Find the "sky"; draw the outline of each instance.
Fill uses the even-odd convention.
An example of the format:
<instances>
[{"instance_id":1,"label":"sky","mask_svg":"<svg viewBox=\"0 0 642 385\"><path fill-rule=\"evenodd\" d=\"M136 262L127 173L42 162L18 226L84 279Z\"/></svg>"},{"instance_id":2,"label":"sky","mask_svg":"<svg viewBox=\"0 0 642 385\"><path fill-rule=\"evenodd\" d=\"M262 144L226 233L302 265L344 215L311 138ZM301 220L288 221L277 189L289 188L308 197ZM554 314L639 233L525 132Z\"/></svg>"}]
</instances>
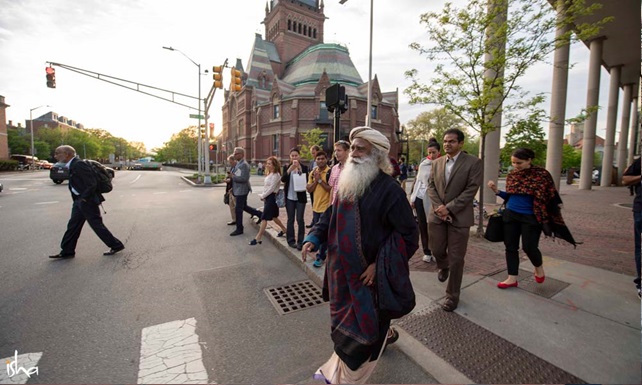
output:
<instances>
[{"instance_id":1,"label":"sky","mask_svg":"<svg viewBox=\"0 0 642 385\"><path fill-rule=\"evenodd\" d=\"M197 113L195 100L175 99L195 107L191 109L145 95L58 67L56 71L57 89L46 88L45 69L47 62L54 62L197 97L200 77L202 97L206 96L212 85L212 66L222 64L226 58L233 64L239 57L246 68L256 32L264 36L265 0L184 0L180 1L156 0L46 0L0 0L0 95L5 97L7 120L24 126L31 109L34 118L51 111L83 124L85 128L99 128L130 141L144 142L148 151L170 140L171 135L199 122L188 115ZM443 8L446 0L374 0L372 73L377 76L383 92L398 90L400 99L399 113L401 125L416 118L419 113L437 108L429 105L410 105L402 91L412 83L403 75L406 70L417 68L423 81L431 75L432 64L408 46L413 42L426 43L425 27L418 22L422 13ZM343 5L337 0L325 0L325 42L347 45L352 60L364 81L368 80L370 2L366 0L349 0ZM574 65L569 74L567 118L577 115L586 103L589 51L582 43L571 46L571 61ZM552 80L552 57L548 62L533 67L520 83L531 92L543 92L550 96ZM604 137L608 96L608 72L602 69L597 134ZM222 128L221 117L223 93L217 89L209 115L217 133ZM210 70L208 75L198 75L198 68L193 62L201 64L201 71ZM175 51L164 50L163 45L178 49L192 60ZM224 83L227 89L229 73L225 72ZM548 111L550 103L548 99L542 106Z\"/></svg>"}]
</instances>

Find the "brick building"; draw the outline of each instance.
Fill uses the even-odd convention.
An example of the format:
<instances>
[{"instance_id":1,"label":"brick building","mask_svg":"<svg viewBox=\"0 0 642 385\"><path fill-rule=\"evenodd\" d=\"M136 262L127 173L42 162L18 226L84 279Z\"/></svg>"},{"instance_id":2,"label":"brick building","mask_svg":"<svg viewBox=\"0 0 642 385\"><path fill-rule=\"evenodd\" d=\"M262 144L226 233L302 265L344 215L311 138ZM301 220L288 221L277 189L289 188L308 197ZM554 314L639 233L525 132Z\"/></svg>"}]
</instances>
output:
<instances>
[{"instance_id":1,"label":"brick building","mask_svg":"<svg viewBox=\"0 0 642 385\"><path fill-rule=\"evenodd\" d=\"M6 108L10 106L5 103L5 97L0 95L0 160L5 160L9 159L8 139L6 119Z\"/></svg>"},{"instance_id":2,"label":"brick building","mask_svg":"<svg viewBox=\"0 0 642 385\"><path fill-rule=\"evenodd\" d=\"M336 82L344 86L348 97L347 111L341 116L341 136L346 135L351 128L365 124L368 83L363 81L351 60L347 48L337 44L327 44L323 42L325 17L323 0L270 0L265 9L265 41L260 34L256 34L246 70L239 58L233 66L244 74L242 89L237 92L225 91L225 101L222 108L223 126L220 140L223 155L229 155L236 146L245 147L247 159L256 162L265 160L268 156L275 155L281 159L287 159L291 148L302 144L301 134L315 128L321 128L325 141L322 146L327 149L332 147L334 127L332 114L327 111L325 104L325 90ZM391 154L396 156L400 149L397 133L400 129L398 114L398 91L381 92L376 75L372 84L372 102L371 125L389 138L391 142Z\"/></svg>"}]
</instances>

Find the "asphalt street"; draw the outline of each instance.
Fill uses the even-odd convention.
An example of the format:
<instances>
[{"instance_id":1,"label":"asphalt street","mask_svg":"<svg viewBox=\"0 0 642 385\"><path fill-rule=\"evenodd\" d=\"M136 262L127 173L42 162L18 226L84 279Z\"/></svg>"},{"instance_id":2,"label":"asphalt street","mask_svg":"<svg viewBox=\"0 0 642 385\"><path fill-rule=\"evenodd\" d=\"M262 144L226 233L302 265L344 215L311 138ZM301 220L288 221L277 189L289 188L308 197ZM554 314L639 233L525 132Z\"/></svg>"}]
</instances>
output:
<instances>
[{"instance_id":1,"label":"asphalt street","mask_svg":"<svg viewBox=\"0 0 642 385\"><path fill-rule=\"evenodd\" d=\"M66 183L54 186L45 171L0 174L5 191L0 194L0 288L0 358L12 358L17 350L23 367L38 367L38 374L21 382L38 383L133 383L152 378L158 383L310 383L312 374L331 354L328 305L322 304L281 316L265 291L308 280L306 274L269 241L254 247L248 245L256 230L245 216L245 234L230 238L229 211L223 202L224 187L194 188L185 183L179 171L118 171L114 183L114 191L106 195L103 218L108 228L125 243L126 250L108 258L101 253L107 249L87 225L83 230L74 259L52 260L46 256L56 253L70 213L71 201ZM435 383L434 379L392 345L371 379L374 383ZM152 331L160 331L161 342L151 339ZM258 198L252 194L250 204L260 205ZM0 381L8 374L0 368ZM18 375L9 380L19 384ZM27 354L37 358L27 362Z\"/></svg>"}]
</instances>

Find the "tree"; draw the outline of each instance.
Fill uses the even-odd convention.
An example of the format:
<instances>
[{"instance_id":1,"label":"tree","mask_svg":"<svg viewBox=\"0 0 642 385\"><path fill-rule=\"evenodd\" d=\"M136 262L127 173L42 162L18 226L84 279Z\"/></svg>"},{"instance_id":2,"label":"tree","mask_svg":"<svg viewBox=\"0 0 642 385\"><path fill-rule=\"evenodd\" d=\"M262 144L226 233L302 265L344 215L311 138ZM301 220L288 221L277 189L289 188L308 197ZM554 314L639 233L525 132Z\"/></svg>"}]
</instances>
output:
<instances>
[{"instance_id":1,"label":"tree","mask_svg":"<svg viewBox=\"0 0 642 385\"><path fill-rule=\"evenodd\" d=\"M562 152L562 168L566 170L572 167L578 169L581 165L581 151L579 151L572 146L568 144L564 144Z\"/></svg>"},{"instance_id":2,"label":"tree","mask_svg":"<svg viewBox=\"0 0 642 385\"><path fill-rule=\"evenodd\" d=\"M506 142L505 146L501 149L501 153L500 157L502 164L507 165L511 164L511 155L514 150L518 148L529 148L535 152L535 158L532 163L541 166L545 164L547 147L546 143L544 130L540 125L538 117L532 114L528 119L520 120L511 127L505 137Z\"/></svg>"},{"instance_id":3,"label":"tree","mask_svg":"<svg viewBox=\"0 0 642 385\"><path fill-rule=\"evenodd\" d=\"M433 136L440 144L443 139L445 130L452 128L459 128L467 135L467 131L463 124L462 120L456 115L443 108L440 108L429 111L420 113L415 119L408 122L406 126L409 140L425 140L426 142Z\"/></svg>"},{"instance_id":4,"label":"tree","mask_svg":"<svg viewBox=\"0 0 642 385\"><path fill-rule=\"evenodd\" d=\"M175 161L179 163L195 163L197 160L197 145L198 141L196 131L194 127L189 127L182 130L178 133L172 135L170 141L164 143L164 147L160 149L155 149L156 153L155 160L163 162L168 162Z\"/></svg>"},{"instance_id":5,"label":"tree","mask_svg":"<svg viewBox=\"0 0 642 385\"><path fill-rule=\"evenodd\" d=\"M431 12L421 15L420 22L426 25L430 46L425 47L418 43L413 43L410 47L426 57L431 62L445 62L437 65L428 84L421 84L416 68L406 71L406 76L412 80L412 85L404 90L412 103L436 104L442 106L480 134L482 160L484 155L486 134L495 130L498 117L505 117L507 122L511 123L516 112L536 111L538 104L543 101L543 95L530 96L517 82L528 69L542 61L559 46L578 39L586 39L597 34L600 27L612 19L606 18L594 23L575 23L578 17L591 14L602 6L597 3L587 6L584 0L563 0L566 7L559 16L547 0L468 0L461 9L447 3L441 12ZM570 27L567 33L555 34L556 27ZM481 189L479 211L481 216L483 208L483 189ZM478 235L483 235L483 226L480 220Z\"/></svg>"},{"instance_id":6,"label":"tree","mask_svg":"<svg viewBox=\"0 0 642 385\"><path fill-rule=\"evenodd\" d=\"M305 160L311 160L312 156L309 148L315 145L321 146L325 139L321 136L324 131L317 127L306 132L303 132L300 134L302 137L303 146L300 147L301 158ZM331 153L327 156L331 159Z\"/></svg>"},{"instance_id":7,"label":"tree","mask_svg":"<svg viewBox=\"0 0 642 385\"><path fill-rule=\"evenodd\" d=\"M17 129L7 129L8 139L8 145L10 154L21 154L25 155L30 154L30 137Z\"/></svg>"}]
</instances>

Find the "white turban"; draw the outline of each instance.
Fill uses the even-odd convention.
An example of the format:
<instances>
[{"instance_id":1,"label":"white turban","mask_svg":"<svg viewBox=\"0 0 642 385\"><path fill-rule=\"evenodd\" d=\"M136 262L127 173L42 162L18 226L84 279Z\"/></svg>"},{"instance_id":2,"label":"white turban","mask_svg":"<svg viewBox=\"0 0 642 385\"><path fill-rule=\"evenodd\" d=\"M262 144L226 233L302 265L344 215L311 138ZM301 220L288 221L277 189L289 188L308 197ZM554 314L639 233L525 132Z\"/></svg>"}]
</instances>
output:
<instances>
[{"instance_id":1,"label":"white turban","mask_svg":"<svg viewBox=\"0 0 642 385\"><path fill-rule=\"evenodd\" d=\"M366 140L374 146L388 154L390 147L390 143L388 139L382 134L378 131L370 127L364 126L360 127L356 127L352 129L349 136L350 142L353 142L355 138L360 138Z\"/></svg>"}]
</instances>

